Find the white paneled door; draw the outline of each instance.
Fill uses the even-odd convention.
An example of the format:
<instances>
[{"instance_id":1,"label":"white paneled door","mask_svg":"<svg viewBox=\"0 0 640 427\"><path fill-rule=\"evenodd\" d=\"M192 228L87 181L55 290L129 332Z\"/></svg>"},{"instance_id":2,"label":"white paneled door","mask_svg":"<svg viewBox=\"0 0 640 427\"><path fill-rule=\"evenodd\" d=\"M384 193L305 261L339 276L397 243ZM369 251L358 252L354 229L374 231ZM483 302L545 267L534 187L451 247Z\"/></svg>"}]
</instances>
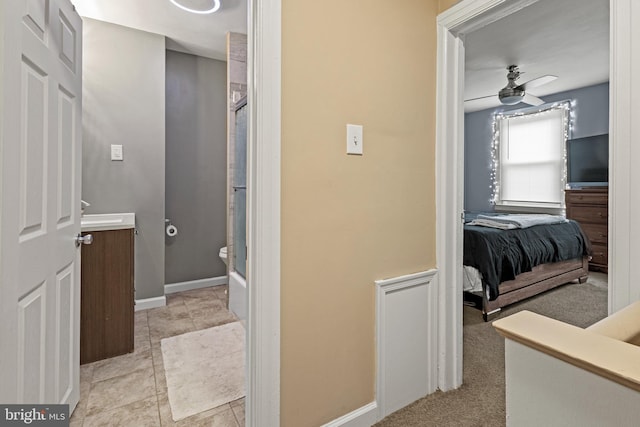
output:
<instances>
[{"instance_id":1,"label":"white paneled door","mask_svg":"<svg viewBox=\"0 0 640 427\"><path fill-rule=\"evenodd\" d=\"M0 6L0 303L0 403L68 403L73 410L79 399L79 351L80 251L74 243L80 228L81 143L81 49L82 23L69 0L2 0Z\"/></svg>"}]
</instances>

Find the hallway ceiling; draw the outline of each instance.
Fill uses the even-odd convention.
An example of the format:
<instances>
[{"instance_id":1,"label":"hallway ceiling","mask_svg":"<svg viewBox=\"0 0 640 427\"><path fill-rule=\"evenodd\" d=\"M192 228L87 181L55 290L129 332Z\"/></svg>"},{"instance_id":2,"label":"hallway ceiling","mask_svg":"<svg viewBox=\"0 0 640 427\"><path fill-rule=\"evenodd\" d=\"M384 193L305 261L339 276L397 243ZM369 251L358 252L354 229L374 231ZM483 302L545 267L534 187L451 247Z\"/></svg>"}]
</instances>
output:
<instances>
[{"instance_id":1,"label":"hallway ceiling","mask_svg":"<svg viewBox=\"0 0 640 427\"><path fill-rule=\"evenodd\" d=\"M542 96L609 81L609 0L541 0L515 13L467 35L465 41L465 85L464 100L495 94L506 85L507 65L516 64L523 73L518 84L548 74L559 76L557 80L531 90L531 94ZM497 96L473 108L464 108L467 112L500 106Z\"/></svg>"},{"instance_id":2,"label":"hallway ceiling","mask_svg":"<svg viewBox=\"0 0 640 427\"><path fill-rule=\"evenodd\" d=\"M215 13L206 15L190 13L180 9L167 0L71 0L81 16L167 36L166 45L168 49L226 61L226 32L247 33L247 0L221 0L221 8ZM211 6L212 0L180 0L181 4L196 9L203 10Z\"/></svg>"}]
</instances>

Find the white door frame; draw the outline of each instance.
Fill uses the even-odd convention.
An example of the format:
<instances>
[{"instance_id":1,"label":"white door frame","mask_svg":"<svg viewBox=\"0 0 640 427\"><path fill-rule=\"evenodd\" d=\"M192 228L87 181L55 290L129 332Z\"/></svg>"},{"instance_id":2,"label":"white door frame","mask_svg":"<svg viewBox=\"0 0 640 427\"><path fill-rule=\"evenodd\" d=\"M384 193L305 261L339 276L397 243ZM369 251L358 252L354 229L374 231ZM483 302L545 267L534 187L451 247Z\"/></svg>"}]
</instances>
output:
<instances>
[{"instance_id":1,"label":"white door frame","mask_svg":"<svg viewBox=\"0 0 640 427\"><path fill-rule=\"evenodd\" d=\"M632 141L640 133L639 110L637 100L640 96L640 87L634 80L640 70L640 35L637 25L640 20L640 8L635 0L610 0L610 89L609 93L610 111L610 141L614 141L609 147L609 245L609 271L609 315L640 299L640 284L636 278L636 266L640 251L639 239L640 227L637 222L635 213L640 209L640 197L637 190L640 178L635 170L640 157L640 153L633 146Z\"/></svg>"},{"instance_id":2,"label":"white door frame","mask_svg":"<svg viewBox=\"0 0 640 427\"><path fill-rule=\"evenodd\" d=\"M462 307L462 278L463 230L462 226L464 183L464 113L463 101L465 60L463 40L465 34L480 28L539 0L464 0L438 16L438 23L436 121L436 256L439 273L438 286L438 335L439 339L438 370L438 386L444 391L459 387L462 383Z\"/></svg>"},{"instance_id":3,"label":"white door frame","mask_svg":"<svg viewBox=\"0 0 640 427\"><path fill-rule=\"evenodd\" d=\"M438 80L436 133L437 225L436 243L439 274L439 332L440 342L439 365L439 385L443 391L459 386L462 382L462 244L461 216L463 212L464 181L462 175L464 148L464 117L463 102L464 80L464 35L534 3L539 0L464 0L438 16ZM640 55L634 55L632 36L633 20L640 17L638 12L632 13L632 0L610 0L610 141L610 150L609 245L609 314L640 298L640 285L630 280L634 257L632 241L633 220L629 213L640 206L640 201L633 191L633 167L631 139L640 129L634 126L632 100L640 96L640 88L632 83L632 71L640 69Z\"/></svg>"},{"instance_id":4,"label":"white door frame","mask_svg":"<svg viewBox=\"0 0 640 427\"><path fill-rule=\"evenodd\" d=\"M247 296L248 302L247 327L247 395L245 409L246 425L251 427L280 425L280 189L281 59L281 0L251 0L249 4L248 39L248 187Z\"/></svg>"}]
</instances>

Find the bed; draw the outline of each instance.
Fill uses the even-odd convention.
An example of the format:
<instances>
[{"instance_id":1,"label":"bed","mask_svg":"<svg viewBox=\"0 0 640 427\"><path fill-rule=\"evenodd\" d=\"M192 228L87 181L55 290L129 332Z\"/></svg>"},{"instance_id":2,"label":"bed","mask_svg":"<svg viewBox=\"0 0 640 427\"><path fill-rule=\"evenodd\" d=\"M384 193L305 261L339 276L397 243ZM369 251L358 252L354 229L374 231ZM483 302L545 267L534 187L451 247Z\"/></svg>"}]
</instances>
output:
<instances>
[{"instance_id":1,"label":"bed","mask_svg":"<svg viewBox=\"0 0 640 427\"><path fill-rule=\"evenodd\" d=\"M464 225L464 302L481 310L485 321L499 312L501 308L577 279L580 283L584 283L588 276L588 262L591 252L590 243L577 222L556 216L561 219L554 222L512 227L505 229L478 224L475 220Z\"/></svg>"}]
</instances>

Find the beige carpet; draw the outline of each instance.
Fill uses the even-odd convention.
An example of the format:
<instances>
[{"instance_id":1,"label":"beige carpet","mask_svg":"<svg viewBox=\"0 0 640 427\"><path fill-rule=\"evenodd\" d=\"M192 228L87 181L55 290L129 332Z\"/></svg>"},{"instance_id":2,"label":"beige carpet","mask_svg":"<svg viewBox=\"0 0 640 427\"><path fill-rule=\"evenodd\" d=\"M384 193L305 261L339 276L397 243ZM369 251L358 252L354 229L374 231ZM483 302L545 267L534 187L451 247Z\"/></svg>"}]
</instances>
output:
<instances>
[{"instance_id":1,"label":"beige carpet","mask_svg":"<svg viewBox=\"0 0 640 427\"><path fill-rule=\"evenodd\" d=\"M245 396L245 329L239 321L160 340L167 384L168 394L173 420L177 421L198 413L211 409Z\"/></svg>"}]
</instances>

